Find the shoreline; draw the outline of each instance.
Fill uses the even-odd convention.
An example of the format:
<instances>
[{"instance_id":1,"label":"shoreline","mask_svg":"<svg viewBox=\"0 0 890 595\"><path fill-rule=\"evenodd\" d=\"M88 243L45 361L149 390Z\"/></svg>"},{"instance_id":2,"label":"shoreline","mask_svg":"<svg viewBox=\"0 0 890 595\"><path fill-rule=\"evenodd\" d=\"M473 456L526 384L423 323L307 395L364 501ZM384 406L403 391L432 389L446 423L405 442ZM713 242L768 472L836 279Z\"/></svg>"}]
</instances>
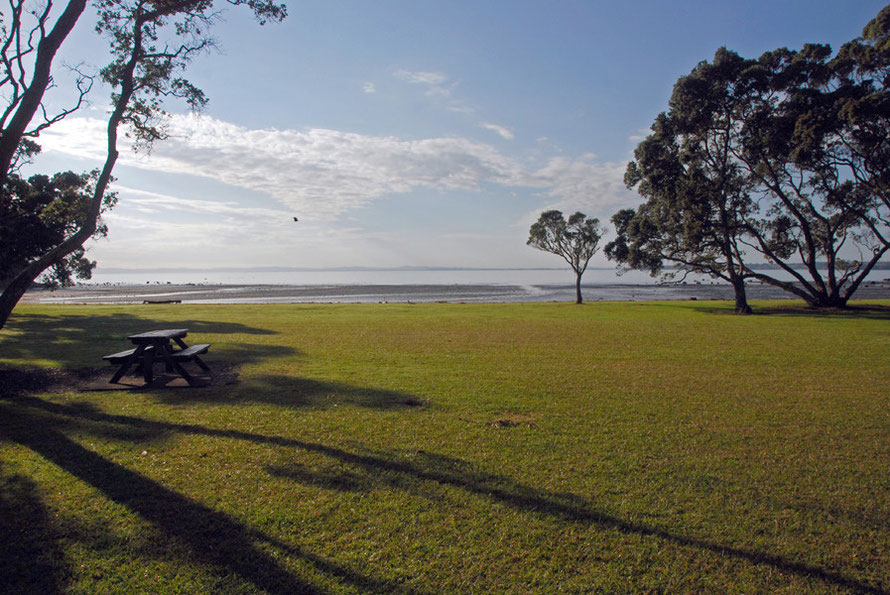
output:
<instances>
[{"instance_id":1,"label":"shoreline","mask_svg":"<svg viewBox=\"0 0 890 595\"><path fill-rule=\"evenodd\" d=\"M574 301L574 285L466 284L317 284L311 285L158 283L141 285L104 283L83 285L53 290L36 288L28 291L20 302L35 304L141 304L145 302L166 303L222 304L251 303L409 303L462 302L485 303L548 302ZM581 284L585 301L733 300L733 290L728 284L701 284L680 285L634 284ZM854 300L890 299L890 283L883 281L864 284L854 295ZM801 300L796 296L774 287L765 285L749 285L748 300L778 299Z\"/></svg>"}]
</instances>

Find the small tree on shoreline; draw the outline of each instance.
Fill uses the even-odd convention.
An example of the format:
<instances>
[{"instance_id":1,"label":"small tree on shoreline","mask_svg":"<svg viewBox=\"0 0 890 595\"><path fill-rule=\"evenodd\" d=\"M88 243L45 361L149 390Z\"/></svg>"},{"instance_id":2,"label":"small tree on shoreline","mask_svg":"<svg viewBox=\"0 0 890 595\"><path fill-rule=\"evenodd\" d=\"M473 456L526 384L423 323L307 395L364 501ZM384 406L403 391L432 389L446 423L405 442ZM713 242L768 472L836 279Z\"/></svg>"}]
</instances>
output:
<instances>
[{"instance_id":1,"label":"small tree on shoreline","mask_svg":"<svg viewBox=\"0 0 890 595\"><path fill-rule=\"evenodd\" d=\"M605 230L599 226L599 219L589 218L581 212L576 212L566 220L558 209L542 212L537 222L531 226L527 245L543 251L555 254L561 257L570 265L576 276L576 304L582 304L581 279L591 258L597 251L599 242Z\"/></svg>"}]
</instances>

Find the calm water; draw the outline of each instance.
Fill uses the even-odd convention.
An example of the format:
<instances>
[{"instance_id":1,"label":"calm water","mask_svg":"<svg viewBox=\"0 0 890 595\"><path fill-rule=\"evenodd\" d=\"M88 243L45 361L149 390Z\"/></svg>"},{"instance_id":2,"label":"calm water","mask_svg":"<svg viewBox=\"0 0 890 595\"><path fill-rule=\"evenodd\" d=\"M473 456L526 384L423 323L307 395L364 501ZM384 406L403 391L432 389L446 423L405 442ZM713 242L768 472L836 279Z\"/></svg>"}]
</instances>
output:
<instances>
[{"instance_id":1,"label":"calm water","mask_svg":"<svg viewBox=\"0 0 890 595\"><path fill-rule=\"evenodd\" d=\"M285 285L292 286L315 285L550 285L564 285L574 283L574 273L569 269L554 269L426 270L392 269L380 270L242 271L223 271L219 270L162 272L147 271L131 272L104 272L100 269L93 273L92 284L110 283L131 285L169 283L176 285L192 283L235 285ZM584 274L583 281L589 284L649 284L655 282L648 274L635 271L618 277L614 268L604 269L590 269Z\"/></svg>"},{"instance_id":2,"label":"calm water","mask_svg":"<svg viewBox=\"0 0 890 595\"><path fill-rule=\"evenodd\" d=\"M104 271L100 269L95 271L89 284L99 285L106 284L139 285L174 284L291 286L340 285L499 285L536 286L574 285L574 273L569 269L471 269L423 270L401 269L359 270L260 271L229 271L221 270L191 271ZM614 268L591 268L584 273L583 280L584 285L657 285L658 281L645 272L633 271L619 275ZM868 281L890 280L890 270L872 271ZM714 284L709 277L689 275L688 284ZM790 279L788 275L780 271L770 271L775 278Z\"/></svg>"},{"instance_id":3,"label":"calm water","mask_svg":"<svg viewBox=\"0 0 890 595\"><path fill-rule=\"evenodd\" d=\"M519 302L574 301L574 274L569 270L398 270L271 271L97 272L89 284L54 292L34 290L26 294L25 301L44 303L141 303L145 301L176 301L196 303L413 302ZM658 285L648 274L636 272L617 277L614 269L591 269L583 277L583 296L586 301L616 301L733 299L733 292L727 284L692 278L684 285ZM748 299L764 299L797 298L777 288L751 283L748 287ZM863 285L856 298L890 298L890 283Z\"/></svg>"}]
</instances>

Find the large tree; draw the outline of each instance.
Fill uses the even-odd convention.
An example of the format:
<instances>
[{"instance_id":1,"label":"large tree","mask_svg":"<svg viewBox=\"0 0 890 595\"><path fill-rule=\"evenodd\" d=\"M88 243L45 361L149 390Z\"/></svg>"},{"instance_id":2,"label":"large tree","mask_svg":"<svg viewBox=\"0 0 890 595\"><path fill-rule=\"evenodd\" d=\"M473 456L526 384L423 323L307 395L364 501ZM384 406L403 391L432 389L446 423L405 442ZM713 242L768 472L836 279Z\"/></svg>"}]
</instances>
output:
<instances>
[{"instance_id":1,"label":"large tree","mask_svg":"<svg viewBox=\"0 0 890 595\"><path fill-rule=\"evenodd\" d=\"M701 272L729 281L736 289L737 310L744 311L744 281L751 278L783 288L816 307L843 307L889 248L890 160L887 83L890 79L890 8L886 8L863 30L863 36L845 45L834 59L828 46L810 44L798 51L779 49L751 61L723 48L675 85L668 112L658 117L652 133L638 148L625 179L648 200L638 208L615 214L618 238L606 248L606 254L624 266L658 272L666 261L685 271Z\"/></svg>"},{"instance_id":2,"label":"large tree","mask_svg":"<svg viewBox=\"0 0 890 595\"><path fill-rule=\"evenodd\" d=\"M716 55L713 64L701 63L687 76L677 81L668 113L660 113L652 127L652 133L635 149L635 160L628 165L625 181L629 188L635 188L648 201L636 209L621 210L612 217L618 236L605 247L606 256L625 268L645 270L668 279L693 273L704 274L727 281L734 288L736 313L750 313L745 287L746 272L743 265L740 242L751 207L748 178L730 149L737 141L751 91L750 86L736 82L751 63L722 48Z\"/></svg>"},{"instance_id":3,"label":"large tree","mask_svg":"<svg viewBox=\"0 0 890 595\"><path fill-rule=\"evenodd\" d=\"M136 145L145 147L163 138L163 101L169 97L179 97L196 109L206 103L205 95L180 74L195 55L213 44L206 33L219 12L216 0L95 0L98 19L95 30L110 39L110 63L101 70L101 79L112 88L112 106L108 121L106 157L91 186L91 195L77 224L55 245L30 259L8 278L0 299L0 329L20 298L41 273L82 249L84 243L100 229L99 216L106 203L106 193L118 155L118 136L121 127L126 127ZM41 12L28 12L26 0L11 0L12 15L4 15L1 86L5 86L8 104L2 115L0 141L0 217L12 208L11 203L17 195L7 191L22 157L36 152L34 137L79 106L80 100L73 107L53 116L42 108L45 94L53 84L53 61L65 39L84 12L84 0L70 0L53 24L53 3L48 1ZM226 0L227 5L248 5L261 24L286 17L286 7L271 0ZM89 88L83 77L77 82L81 97Z\"/></svg>"},{"instance_id":4,"label":"large tree","mask_svg":"<svg viewBox=\"0 0 890 595\"><path fill-rule=\"evenodd\" d=\"M783 279L765 270L750 268L750 276L795 294L815 307L843 307L888 249L886 212L882 222L881 205L870 175L863 176L849 150L862 124L844 117L851 101L873 101L879 92L869 85L856 84L839 74L827 45L806 45L801 51L777 50L763 55L758 62L766 84L754 102L736 155L747 168L757 192L757 218L750 221L746 241L751 253L760 255L786 273ZM890 163L871 138L864 149L877 176L885 176Z\"/></svg>"},{"instance_id":5,"label":"large tree","mask_svg":"<svg viewBox=\"0 0 890 595\"><path fill-rule=\"evenodd\" d=\"M550 210L542 213L539 218L530 228L527 245L560 256L570 265L576 276L576 304L582 304L581 280L591 258L596 252L604 231L599 225L599 219L589 218L581 212L576 212L566 220L559 210Z\"/></svg>"}]
</instances>

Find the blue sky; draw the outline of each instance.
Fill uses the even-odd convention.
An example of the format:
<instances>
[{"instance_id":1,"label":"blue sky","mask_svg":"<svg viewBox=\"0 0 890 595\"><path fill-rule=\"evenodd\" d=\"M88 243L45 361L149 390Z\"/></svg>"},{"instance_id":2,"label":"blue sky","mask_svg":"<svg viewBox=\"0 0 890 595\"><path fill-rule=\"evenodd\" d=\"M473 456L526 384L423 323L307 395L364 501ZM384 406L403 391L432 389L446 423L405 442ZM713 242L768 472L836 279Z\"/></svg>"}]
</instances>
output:
<instances>
[{"instance_id":1,"label":"blue sky","mask_svg":"<svg viewBox=\"0 0 890 595\"><path fill-rule=\"evenodd\" d=\"M778 47L798 48L805 42L830 43L834 48L854 37L883 6L884 2L766 1L407 1L293 2L287 21L259 28L245 11L229 8L213 31L219 49L197 57L188 75L211 99L201 116L190 115L184 106L169 103L171 139L156 145L150 156L124 151L116 171L120 205L106 217L110 236L91 244L90 254L103 267L419 266L526 267L560 266L561 260L525 246L529 226L543 209L580 210L606 223L615 210L640 202L622 183L625 165L656 115L665 108L674 82L723 45L751 58ZM101 165L107 89L96 90L91 105L40 137L45 153L34 166L41 171L86 170ZM102 65L107 46L84 20L64 50L66 62ZM608 265L600 253L591 265Z\"/></svg>"}]
</instances>

